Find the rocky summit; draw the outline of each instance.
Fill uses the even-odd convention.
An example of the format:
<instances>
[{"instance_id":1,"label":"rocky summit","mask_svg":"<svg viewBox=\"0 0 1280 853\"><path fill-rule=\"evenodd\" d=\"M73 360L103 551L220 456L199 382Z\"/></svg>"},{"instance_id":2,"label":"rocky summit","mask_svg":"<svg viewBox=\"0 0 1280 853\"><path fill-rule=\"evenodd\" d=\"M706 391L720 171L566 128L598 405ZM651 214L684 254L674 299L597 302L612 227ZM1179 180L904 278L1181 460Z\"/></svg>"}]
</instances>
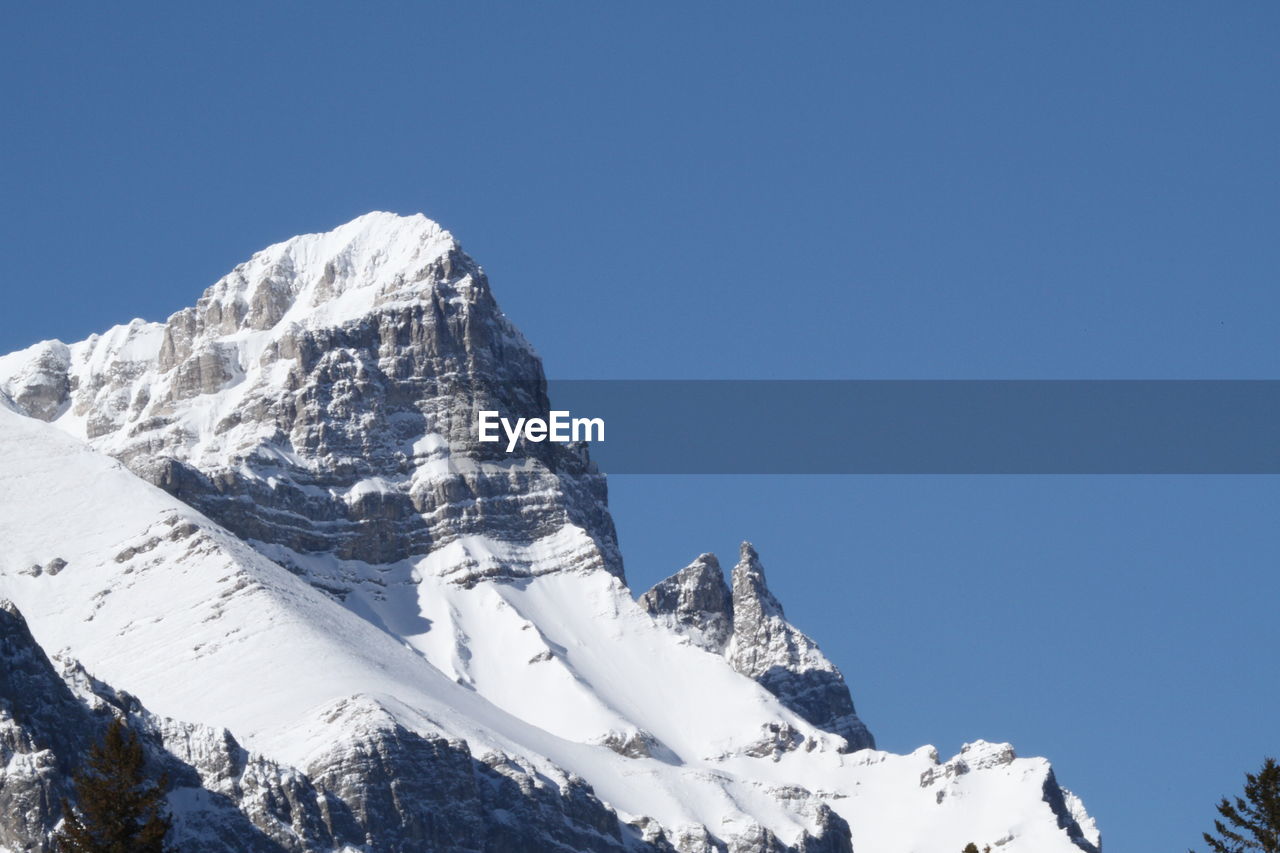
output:
<instances>
[{"instance_id":1,"label":"rocky summit","mask_svg":"<svg viewBox=\"0 0 1280 853\"><path fill-rule=\"evenodd\" d=\"M1043 759L1018 757L1009 745L974 742L945 762L931 746L902 756L877 750L838 668L786 618L749 543L728 578L708 553L636 599L627 587L603 477L581 445L521 443L514 453L475 440L477 411L544 417L550 407L539 357L499 309L484 273L447 231L423 217L370 213L327 233L298 236L255 254L162 324L136 320L77 343L44 342L0 359L0 851L47 851L74 773L111 719L124 719L142 740L154 778L167 778L172 844L181 851L675 851L701 853L958 851L971 842L1010 853L1099 850L1097 827Z\"/></svg>"},{"instance_id":2,"label":"rocky summit","mask_svg":"<svg viewBox=\"0 0 1280 853\"><path fill-rule=\"evenodd\" d=\"M822 654L815 642L787 622L781 605L768 589L758 554L750 543L742 543L739 562L732 572L732 592L725 582L719 563L714 554L703 554L689 566L650 589L639 600L642 607L672 629L708 651L725 656L733 669L762 685L791 710L819 728L843 736L850 751L874 747L874 738L857 716L848 687L838 669Z\"/></svg>"}]
</instances>

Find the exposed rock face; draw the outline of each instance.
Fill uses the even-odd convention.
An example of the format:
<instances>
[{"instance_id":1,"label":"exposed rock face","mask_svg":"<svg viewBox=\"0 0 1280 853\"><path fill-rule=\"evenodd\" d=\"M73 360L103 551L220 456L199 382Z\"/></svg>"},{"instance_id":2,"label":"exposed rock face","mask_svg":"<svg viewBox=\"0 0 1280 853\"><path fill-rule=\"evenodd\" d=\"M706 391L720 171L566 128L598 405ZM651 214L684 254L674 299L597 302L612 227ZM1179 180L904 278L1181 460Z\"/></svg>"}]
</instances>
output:
<instances>
[{"instance_id":1,"label":"exposed rock face","mask_svg":"<svg viewBox=\"0 0 1280 853\"><path fill-rule=\"evenodd\" d=\"M723 653L733 633L733 602L720 565L714 554L705 553L679 572L656 585L640 597L639 602L644 609L689 638L696 644L714 653Z\"/></svg>"},{"instance_id":2,"label":"exposed rock face","mask_svg":"<svg viewBox=\"0 0 1280 853\"><path fill-rule=\"evenodd\" d=\"M425 218L374 213L326 234L300 236L259 253L208 289L198 302L160 324L137 321L70 347L53 341L7 357L0 369L0 387L25 414L49 421L59 416L94 445L247 540L279 545L299 554L323 553L372 564L390 564L430 553L461 538L480 536L518 548L574 530L577 536L557 538L559 552L540 564L514 551L500 563L481 559L454 579L468 585L483 577L526 576L550 570L603 568L621 577L622 569L603 476L594 471L583 449L550 443L524 443L516 454L476 440L477 411L494 408L509 417L544 415L550 410L540 359L498 308L482 271L447 232ZM316 577L323 588L339 591L364 582L357 576Z\"/></svg>"},{"instance_id":3,"label":"exposed rock face","mask_svg":"<svg viewBox=\"0 0 1280 853\"><path fill-rule=\"evenodd\" d=\"M59 815L61 798L67 795L71 758L86 747L88 716L37 645L16 608L8 601L0 602L0 816L0 849L28 850Z\"/></svg>"},{"instance_id":4,"label":"exposed rock face","mask_svg":"<svg viewBox=\"0 0 1280 853\"><path fill-rule=\"evenodd\" d=\"M50 421L63 413L67 404L70 387L69 375L70 351L66 345L54 340L35 345L26 352L0 358L0 372L9 374L0 378L0 395L7 398L24 413L41 420ZM4 370L3 362L13 360L12 372Z\"/></svg>"},{"instance_id":5,"label":"exposed rock face","mask_svg":"<svg viewBox=\"0 0 1280 853\"><path fill-rule=\"evenodd\" d=\"M648 844L638 844L633 828L621 826L616 815L600 803L588 785L577 779L560 789L496 755L486 762L474 759L465 743L428 737L395 726L377 729L348 743L312 768L311 773L319 786L339 799L347 808L348 835L361 835L372 850L430 850L451 851L496 850L531 853L550 850L619 851L624 849L671 850L660 834Z\"/></svg>"},{"instance_id":6,"label":"exposed rock face","mask_svg":"<svg viewBox=\"0 0 1280 853\"><path fill-rule=\"evenodd\" d=\"M734 630L726 655L736 670L754 679L777 696L790 708L815 725L845 738L851 750L874 747L874 738L856 714L849 690L840 671L823 655L814 641L787 622L781 605L767 588L763 567L752 544L743 542L739 560L732 573Z\"/></svg>"},{"instance_id":7,"label":"exposed rock face","mask_svg":"<svg viewBox=\"0 0 1280 853\"><path fill-rule=\"evenodd\" d=\"M796 713L818 727L843 737L851 750L874 747L874 739L856 713L849 690L839 670L821 652L815 642L787 622L781 605L768 589L762 564L751 543L742 543L739 561L732 572L732 594L726 585L715 555L703 554L694 563L650 589L639 599L643 608L705 649L724 654L734 669L760 683Z\"/></svg>"},{"instance_id":8,"label":"exposed rock face","mask_svg":"<svg viewBox=\"0 0 1280 853\"><path fill-rule=\"evenodd\" d=\"M1042 786L1043 799L1048 805L1057 819L1058 826L1063 830L1074 844L1086 853L1100 853L1101 849L1100 837L1095 821L1084 810L1081 801L1072 793L1059 785L1051 769Z\"/></svg>"}]
</instances>

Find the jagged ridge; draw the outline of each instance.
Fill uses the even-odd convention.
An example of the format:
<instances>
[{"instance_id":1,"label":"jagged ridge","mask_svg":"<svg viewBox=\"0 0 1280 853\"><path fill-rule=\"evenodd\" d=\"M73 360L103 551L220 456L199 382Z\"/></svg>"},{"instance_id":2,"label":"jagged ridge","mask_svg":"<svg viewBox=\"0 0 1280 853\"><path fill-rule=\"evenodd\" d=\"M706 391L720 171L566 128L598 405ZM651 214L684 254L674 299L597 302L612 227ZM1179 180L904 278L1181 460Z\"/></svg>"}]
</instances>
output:
<instances>
[{"instance_id":1,"label":"jagged ridge","mask_svg":"<svg viewBox=\"0 0 1280 853\"><path fill-rule=\"evenodd\" d=\"M654 586L640 598L640 606L704 649L724 656L735 670L758 682L809 723L845 738L848 750L875 748L874 738L857 715L843 675L820 651L817 644L787 621L781 605L768 589L759 555L748 541L740 547L740 559L732 574L732 592L726 584L716 556L705 553L680 572Z\"/></svg>"}]
</instances>

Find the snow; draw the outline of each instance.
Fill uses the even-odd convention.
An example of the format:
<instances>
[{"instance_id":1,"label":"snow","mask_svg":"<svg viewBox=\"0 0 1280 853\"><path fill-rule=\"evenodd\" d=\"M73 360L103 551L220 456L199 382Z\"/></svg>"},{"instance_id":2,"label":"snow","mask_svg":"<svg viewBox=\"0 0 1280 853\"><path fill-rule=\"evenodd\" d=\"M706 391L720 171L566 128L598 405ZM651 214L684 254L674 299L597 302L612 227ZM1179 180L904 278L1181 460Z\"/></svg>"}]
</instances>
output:
<instances>
[{"instance_id":1,"label":"snow","mask_svg":"<svg viewBox=\"0 0 1280 853\"><path fill-rule=\"evenodd\" d=\"M829 794L831 806L850 821L859 852L958 849L969 839L988 844L1012 834L1003 851L1069 851L1038 793L1049 766L1037 758L957 774L922 788L920 775L938 766L927 749L903 757L870 750L847 755L724 662L657 624L641 611L617 579L602 571L557 574L467 590L447 582L449 560L499 547L493 543L461 542L420 562L408 597L367 603L372 619L344 608L179 502L56 428L0 410L0 457L6 461L0 487L0 596L16 602L47 649L72 648L94 675L133 693L158 714L229 729L253 751L301 768L364 725L399 724L467 741L476 754L501 751L557 780L577 773L622 814L652 816L668 827L700 824L727 835L759 821L783 838L795 839L811 822L775 789L796 785ZM774 721L786 721L815 746L760 759L742 753ZM663 746L650 758L626 758L592 742L608 732L643 732ZM572 531L531 547L528 560L552 559L575 543ZM33 577L22 570L59 558L68 563L59 574ZM982 745L961 757L972 766L992 749Z\"/></svg>"},{"instance_id":2,"label":"snow","mask_svg":"<svg viewBox=\"0 0 1280 853\"><path fill-rule=\"evenodd\" d=\"M999 845L1002 853L1075 851L1040 794L1050 769L1043 759L1014 758L1007 746L977 742L943 764L931 746L901 756L873 750L840 754L838 738L813 728L726 661L645 614L619 579L603 570L574 570L597 545L572 522L529 544L473 535L441 542L426 557L379 566L239 539L175 498L144 482L108 456L137 440L126 428L86 443L91 417L138 418L137 399L169 400L177 371L156 369L167 340L165 325L136 320L74 345L46 342L0 359L0 597L16 601L42 646L75 654L96 677L135 695L156 714L230 730L248 749L301 770L366 729L394 725L467 742L476 756L499 752L557 782L580 775L623 817L651 817L668 829L730 836L762 825L790 843L815 826L814 808L822 801L850 822L858 853L961 850L966 843ZM220 329L213 350L229 377L217 390L166 403L188 456L234 466L241 451L304 463L253 420L223 428L262 388L288 389L288 363L262 356L296 328L331 328L422 297L418 273L458 248L451 234L424 217L371 213L325 234L304 235L266 248L210 288L203 299L234 312L276 299L282 312L271 322ZM459 471L519 469L537 464L524 459L483 462L451 454L446 438L429 432L406 442L414 467L403 475L366 477L345 498L407 491L418 496ZM66 365L71 380L92 395L91 405L67 407L52 426L18 414L14 390L45 381L49 364ZM303 567L309 576L360 578L341 604L281 566ZM527 566L529 578L459 585L458 576ZM794 750L770 748L779 725L803 739ZM1073 795L1066 800L1087 833L1097 831ZM59 574L28 571L57 559L67 561ZM527 346L513 328L502 327L515 345ZM634 746L626 757L605 744Z\"/></svg>"},{"instance_id":3,"label":"snow","mask_svg":"<svg viewBox=\"0 0 1280 853\"><path fill-rule=\"evenodd\" d=\"M413 292L413 271L423 269L458 246L452 235L421 214L405 217L386 212L370 212L329 232L301 235L263 249L212 288L209 296L228 305L251 299L250 285L275 273L290 274L292 304L279 324L297 323L310 328L332 327L366 315L382 297L397 291Z\"/></svg>"}]
</instances>

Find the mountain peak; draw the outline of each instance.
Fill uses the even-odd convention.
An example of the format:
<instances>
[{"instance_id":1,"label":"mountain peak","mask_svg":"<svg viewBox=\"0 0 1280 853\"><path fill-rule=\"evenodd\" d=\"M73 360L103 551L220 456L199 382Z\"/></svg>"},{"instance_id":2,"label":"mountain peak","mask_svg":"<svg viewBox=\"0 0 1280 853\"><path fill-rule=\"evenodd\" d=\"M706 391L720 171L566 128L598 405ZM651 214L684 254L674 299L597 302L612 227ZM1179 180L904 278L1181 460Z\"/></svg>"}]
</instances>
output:
<instances>
[{"instance_id":1,"label":"mountain peak","mask_svg":"<svg viewBox=\"0 0 1280 853\"><path fill-rule=\"evenodd\" d=\"M534 446L517 472L475 439L473 423L476 406L524 414L548 411L541 363L527 342L502 313L479 266L465 255L451 234L420 213L407 217L378 210L325 233L299 235L256 253L206 290L194 306L176 312L163 323L131 323L72 346L55 344L0 359L0 390L23 412L83 438L240 535L294 552L274 557L293 567L319 553L379 566L424 557L453 545L445 562L457 582L533 574L568 567L622 571L602 480L580 453L555 444ZM380 579L375 571L319 564L310 575L328 590L344 590ZM508 500L525 490L539 499Z\"/></svg>"},{"instance_id":2,"label":"mountain peak","mask_svg":"<svg viewBox=\"0 0 1280 853\"><path fill-rule=\"evenodd\" d=\"M213 307L225 333L240 327L265 331L287 321L309 328L341 325L359 318L382 305L417 301L444 285L455 285L461 292L447 295L465 300L474 295L469 291L485 287L478 267L465 256L452 234L422 214L404 216L375 210L326 232L299 235L261 250L207 290L196 308Z\"/></svg>"},{"instance_id":3,"label":"mountain peak","mask_svg":"<svg viewBox=\"0 0 1280 853\"><path fill-rule=\"evenodd\" d=\"M732 633L732 600L720 565L714 554L703 553L679 572L656 585L638 599L641 607L674 630L688 637L698 646L718 654L722 652Z\"/></svg>"},{"instance_id":4,"label":"mountain peak","mask_svg":"<svg viewBox=\"0 0 1280 853\"><path fill-rule=\"evenodd\" d=\"M779 619L785 618L781 605L768 588L763 566L757 552L749 541L743 541L740 546L740 554L739 561L732 571L732 585L735 608L744 607L762 611L765 616L775 616Z\"/></svg>"},{"instance_id":5,"label":"mountain peak","mask_svg":"<svg viewBox=\"0 0 1280 853\"><path fill-rule=\"evenodd\" d=\"M268 247L255 254L276 257L288 253L303 258L331 258L343 255L377 254L395 256L428 245L442 245L454 247L458 245L452 234L434 221L419 213L404 215L383 211L371 211L325 232L300 234Z\"/></svg>"}]
</instances>

